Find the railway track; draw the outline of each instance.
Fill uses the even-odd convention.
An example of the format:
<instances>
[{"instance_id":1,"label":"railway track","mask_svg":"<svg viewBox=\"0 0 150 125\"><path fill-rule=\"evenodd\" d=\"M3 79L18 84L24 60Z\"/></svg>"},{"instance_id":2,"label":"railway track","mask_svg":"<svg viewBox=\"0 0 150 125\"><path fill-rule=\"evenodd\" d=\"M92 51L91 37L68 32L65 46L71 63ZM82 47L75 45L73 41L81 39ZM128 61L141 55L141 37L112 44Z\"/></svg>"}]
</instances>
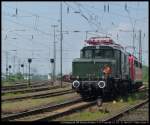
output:
<instances>
[{"instance_id":1,"label":"railway track","mask_svg":"<svg viewBox=\"0 0 150 125\"><path fill-rule=\"evenodd\" d=\"M10 98L2 99L2 102L10 102L11 101L12 102L21 100L25 99L34 98L43 98L57 96L67 94L75 92L71 89L67 89L67 90L58 91L54 92L49 92L45 93L47 92L43 93L37 93L33 95L23 96Z\"/></svg>"},{"instance_id":2,"label":"railway track","mask_svg":"<svg viewBox=\"0 0 150 125\"><path fill-rule=\"evenodd\" d=\"M78 101L78 99L72 100L56 105L49 106L45 106L38 108L27 111L22 112L10 115L6 115L2 117L2 121L40 121L53 120L57 118L61 117L65 115L67 115L81 109L86 108L95 104L96 104L96 101L87 102L83 102L83 101L80 97ZM110 118L109 120L107 116L107 120L106 118L101 121L105 122L109 122ZM112 116L111 117L112 119Z\"/></svg>"},{"instance_id":3,"label":"railway track","mask_svg":"<svg viewBox=\"0 0 150 125\"><path fill-rule=\"evenodd\" d=\"M142 104L144 105L136 109L135 110L125 114L125 115L118 119L117 121L130 122L134 121L135 123L135 121L140 123L141 122L149 122L149 116L148 118L149 114L148 110L149 112L149 106L147 102L146 104Z\"/></svg>"},{"instance_id":4,"label":"railway track","mask_svg":"<svg viewBox=\"0 0 150 125\"><path fill-rule=\"evenodd\" d=\"M29 87L28 83L24 83L16 85L10 86L4 86L1 88L2 92L15 90L24 89L31 87L31 88L36 87L40 87L46 85L51 85L51 82L49 81L40 81L42 82L38 82L32 83Z\"/></svg>"},{"instance_id":5,"label":"railway track","mask_svg":"<svg viewBox=\"0 0 150 125\"><path fill-rule=\"evenodd\" d=\"M142 98L145 99L141 102L135 105L127 107L119 112L111 115L112 116L107 117L102 120L104 122L115 122L120 120L118 119L120 119L126 115L128 113L134 111L139 108L141 108L141 107L149 102L148 92L149 88L145 87L140 88L135 90L134 89L132 93L139 92L147 92L146 96ZM137 119L133 122L138 121L138 119Z\"/></svg>"},{"instance_id":6,"label":"railway track","mask_svg":"<svg viewBox=\"0 0 150 125\"><path fill-rule=\"evenodd\" d=\"M19 83L15 85L7 86L2 86L1 90L4 91L8 91L9 90L10 91L11 90L24 89L29 87L28 83L22 82L24 83ZM38 87L49 84L52 82L50 81L35 81L37 82L32 82L30 86L31 87Z\"/></svg>"},{"instance_id":7,"label":"railway track","mask_svg":"<svg viewBox=\"0 0 150 125\"><path fill-rule=\"evenodd\" d=\"M31 92L35 92L47 90L55 89L61 87L58 85L51 86L49 85L44 85L40 87L39 86L37 87L31 88L33 87L22 89L14 90L10 90L2 91L2 95L10 93L22 93ZM62 86L64 87L68 86L66 85Z\"/></svg>"},{"instance_id":8,"label":"railway track","mask_svg":"<svg viewBox=\"0 0 150 125\"><path fill-rule=\"evenodd\" d=\"M2 117L2 121L37 121L50 120L60 117L60 116L68 114L76 111L77 110L88 107L89 106L96 104L96 101L87 102L82 100L82 98L78 98L76 99L75 99L68 101L65 102L60 104L50 106L46 106L35 109L29 110L31 111L22 112L10 115L7 115Z\"/></svg>"},{"instance_id":9,"label":"railway track","mask_svg":"<svg viewBox=\"0 0 150 125\"><path fill-rule=\"evenodd\" d=\"M126 114L134 111L139 108L141 108L141 107L149 102L149 99L145 99L145 100L135 105L128 107L127 107L119 112L111 115L111 116L108 117L103 119L102 122L115 122L120 120L118 119L120 119L126 115L128 115ZM136 119L137 122L139 119Z\"/></svg>"}]
</instances>

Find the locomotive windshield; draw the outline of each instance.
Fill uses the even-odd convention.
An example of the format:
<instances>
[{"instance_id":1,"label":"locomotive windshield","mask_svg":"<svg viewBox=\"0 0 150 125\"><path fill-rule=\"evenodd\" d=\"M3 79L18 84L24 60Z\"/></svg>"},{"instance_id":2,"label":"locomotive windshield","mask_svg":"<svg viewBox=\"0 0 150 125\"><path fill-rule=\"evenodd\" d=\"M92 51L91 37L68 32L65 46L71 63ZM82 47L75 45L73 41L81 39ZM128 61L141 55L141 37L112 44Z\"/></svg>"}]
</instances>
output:
<instances>
[{"instance_id":1,"label":"locomotive windshield","mask_svg":"<svg viewBox=\"0 0 150 125\"><path fill-rule=\"evenodd\" d=\"M85 58L92 58L93 53L92 50L86 50L85 53Z\"/></svg>"},{"instance_id":2,"label":"locomotive windshield","mask_svg":"<svg viewBox=\"0 0 150 125\"><path fill-rule=\"evenodd\" d=\"M99 50L95 50L95 55L94 53L95 58L112 58L113 56L113 50L107 49L101 49Z\"/></svg>"},{"instance_id":3,"label":"locomotive windshield","mask_svg":"<svg viewBox=\"0 0 150 125\"><path fill-rule=\"evenodd\" d=\"M113 58L114 57L114 53L113 49L82 49L80 53L81 54L81 58Z\"/></svg>"}]
</instances>

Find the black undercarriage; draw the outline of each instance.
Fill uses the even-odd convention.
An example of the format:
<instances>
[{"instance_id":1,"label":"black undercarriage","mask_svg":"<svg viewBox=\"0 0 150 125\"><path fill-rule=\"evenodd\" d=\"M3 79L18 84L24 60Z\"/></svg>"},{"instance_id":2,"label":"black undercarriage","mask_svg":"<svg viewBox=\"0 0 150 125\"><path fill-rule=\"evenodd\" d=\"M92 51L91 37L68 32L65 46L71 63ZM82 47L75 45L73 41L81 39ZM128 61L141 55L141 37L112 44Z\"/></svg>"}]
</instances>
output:
<instances>
[{"instance_id":1,"label":"black undercarriage","mask_svg":"<svg viewBox=\"0 0 150 125\"><path fill-rule=\"evenodd\" d=\"M81 93L79 94L84 98L88 97L93 96L97 98L97 97L106 98L112 98L116 97L120 95L124 95L130 92L133 88L132 82L129 80L123 80L111 78L108 78L108 79L90 80L80 81L79 80L80 84L76 89L73 85L73 89L75 89L77 93ZM104 81L105 83L105 87L101 88L99 87L98 82L100 81Z\"/></svg>"}]
</instances>

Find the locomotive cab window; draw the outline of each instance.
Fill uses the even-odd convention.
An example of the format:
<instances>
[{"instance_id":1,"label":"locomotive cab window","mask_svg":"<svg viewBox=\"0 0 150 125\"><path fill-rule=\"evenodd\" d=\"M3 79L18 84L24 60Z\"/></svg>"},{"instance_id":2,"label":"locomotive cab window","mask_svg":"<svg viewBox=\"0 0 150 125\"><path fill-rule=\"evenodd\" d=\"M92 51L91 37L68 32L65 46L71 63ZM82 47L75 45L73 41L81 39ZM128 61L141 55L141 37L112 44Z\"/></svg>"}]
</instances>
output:
<instances>
[{"instance_id":1,"label":"locomotive cab window","mask_svg":"<svg viewBox=\"0 0 150 125\"><path fill-rule=\"evenodd\" d=\"M85 50L84 53L85 51L84 57L87 58L92 58L92 50Z\"/></svg>"},{"instance_id":2,"label":"locomotive cab window","mask_svg":"<svg viewBox=\"0 0 150 125\"><path fill-rule=\"evenodd\" d=\"M114 55L113 50L107 49L98 49L100 50L95 50L95 55L94 53L95 57L96 58L113 58Z\"/></svg>"},{"instance_id":3,"label":"locomotive cab window","mask_svg":"<svg viewBox=\"0 0 150 125\"><path fill-rule=\"evenodd\" d=\"M84 53L82 49L80 52L80 57L83 58L84 57Z\"/></svg>"}]
</instances>

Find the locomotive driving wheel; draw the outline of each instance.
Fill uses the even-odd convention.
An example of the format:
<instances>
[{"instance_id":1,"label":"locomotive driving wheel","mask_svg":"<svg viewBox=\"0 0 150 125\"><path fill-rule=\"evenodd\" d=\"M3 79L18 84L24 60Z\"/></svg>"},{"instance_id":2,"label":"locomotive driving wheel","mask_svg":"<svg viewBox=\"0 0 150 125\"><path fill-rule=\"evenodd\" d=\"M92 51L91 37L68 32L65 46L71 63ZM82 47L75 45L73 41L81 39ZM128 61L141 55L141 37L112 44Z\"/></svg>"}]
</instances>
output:
<instances>
[{"instance_id":1,"label":"locomotive driving wheel","mask_svg":"<svg viewBox=\"0 0 150 125\"><path fill-rule=\"evenodd\" d=\"M127 81L123 81L121 86L120 87L120 94L122 95L126 95L129 91L129 82Z\"/></svg>"}]
</instances>

